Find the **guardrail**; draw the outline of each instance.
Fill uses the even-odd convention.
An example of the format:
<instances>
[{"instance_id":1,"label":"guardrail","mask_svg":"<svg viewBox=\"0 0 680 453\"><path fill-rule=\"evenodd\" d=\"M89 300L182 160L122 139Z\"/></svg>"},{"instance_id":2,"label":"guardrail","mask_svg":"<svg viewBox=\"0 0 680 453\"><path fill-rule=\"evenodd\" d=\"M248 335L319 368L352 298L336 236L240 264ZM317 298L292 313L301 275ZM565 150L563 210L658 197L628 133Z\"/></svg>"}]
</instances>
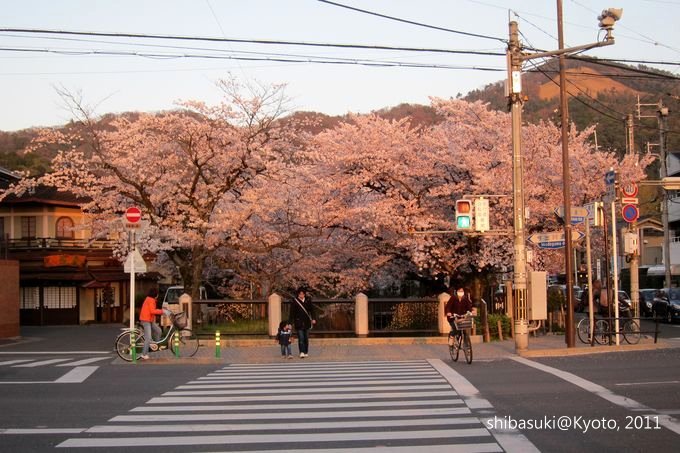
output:
<instances>
[{"instance_id":1,"label":"guardrail","mask_svg":"<svg viewBox=\"0 0 680 453\"><path fill-rule=\"evenodd\" d=\"M68 248L80 249L85 248L91 248L104 249L111 248L115 245L115 241L109 240L79 239L44 237L40 238L32 238L10 239L3 241L3 248L8 250L21 249L42 249L57 248L61 249Z\"/></svg>"}]
</instances>

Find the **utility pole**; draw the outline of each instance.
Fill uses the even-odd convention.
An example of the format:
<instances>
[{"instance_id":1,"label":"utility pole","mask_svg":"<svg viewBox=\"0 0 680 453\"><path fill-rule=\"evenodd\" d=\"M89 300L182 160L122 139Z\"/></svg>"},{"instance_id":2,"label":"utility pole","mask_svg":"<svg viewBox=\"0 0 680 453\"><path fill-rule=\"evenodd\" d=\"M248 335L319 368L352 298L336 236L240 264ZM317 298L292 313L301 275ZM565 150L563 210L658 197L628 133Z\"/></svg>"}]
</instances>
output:
<instances>
[{"instance_id":1,"label":"utility pole","mask_svg":"<svg viewBox=\"0 0 680 453\"><path fill-rule=\"evenodd\" d=\"M659 132L659 173L660 179L668 177L667 170L667 156L666 143L668 108L664 106L662 100L659 100L658 104L641 104L638 97L637 109L638 119L657 117ZM663 257L665 280L664 287L671 288L671 273L670 234L668 214L668 194L665 188L662 191L661 214L664 237L663 244ZM653 107L657 107L656 115L642 115L641 110L642 106Z\"/></svg>"},{"instance_id":2,"label":"utility pole","mask_svg":"<svg viewBox=\"0 0 680 453\"><path fill-rule=\"evenodd\" d=\"M670 237L668 205L668 193L665 187L662 191L662 220L664 235L664 239L663 258L665 274L665 288L671 288L671 265L670 242ZM666 139L667 127L667 119L669 111L667 107L664 107L661 99L658 105L659 109L657 111L660 142L659 141L660 159L660 178L662 179L668 176L667 171Z\"/></svg>"},{"instance_id":3,"label":"utility pole","mask_svg":"<svg viewBox=\"0 0 680 453\"><path fill-rule=\"evenodd\" d=\"M622 14L622 9L609 8L598 17L599 25L606 33L603 41L564 49L562 41L559 50L527 54L522 52L519 40L519 32L517 22L513 21L509 22L509 36L507 53L508 69L508 99L512 123L513 177L514 262L513 277L514 329L515 347L517 351L525 350L528 346L527 279L527 261L525 237L525 218L523 176L523 159L521 147L521 111L522 107L521 72L523 62L533 59L563 55L615 44L612 33L614 23L619 20ZM571 226L570 199L565 197L565 234L565 244L569 244L566 253L568 265L571 265ZM569 331L571 332L571 343L570 347L574 347L573 314L573 289L568 286L567 297L572 300L568 310ZM563 137L563 156L567 174L564 184L568 196L569 181L568 176L568 141ZM562 128L568 135L568 120L563 120ZM558 14L561 20L562 1L558 0ZM567 271L567 280L571 281L571 267ZM563 80L561 86L566 87ZM563 114L568 113L563 108Z\"/></svg>"},{"instance_id":4,"label":"utility pole","mask_svg":"<svg viewBox=\"0 0 680 453\"><path fill-rule=\"evenodd\" d=\"M523 161L521 149L521 130L522 112L521 75L522 58L517 21L510 21L509 26L508 59L509 63L508 86L508 94L511 113L512 128L513 172L514 263L513 276L513 309L515 348L519 351L528 349L527 291L526 249L525 236L525 214L523 180Z\"/></svg>"},{"instance_id":5,"label":"utility pole","mask_svg":"<svg viewBox=\"0 0 680 453\"><path fill-rule=\"evenodd\" d=\"M565 274L567 311L565 322L565 340L568 347L575 347L575 334L573 318L574 312L573 288L574 284L572 270L574 266L573 255L571 212L570 170L569 155L569 126L567 80L565 72L565 56L563 52L559 58L561 130L563 173L564 230L565 246ZM564 49L564 42L562 0L557 0L558 44L560 50Z\"/></svg>"},{"instance_id":6,"label":"utility pole","mask_svg":"<svg viewBox=\"0 0 680 453\"><path fill-rule=\"evenodd\" d=\"M631 302L633 309L633 316L638 317L640 312L639 309L639 245L638 246L638 250L632 250L630 256L629 268L630 276L630 292ZM631 155L635 153L634 138L634 121L633 114L628 114L626 122L628 135L627 144L628 142L627 153ZM639 234L636 221L630 223L628 231L633 234L638 238L637 245L639 242Z\"/></svg>"}]
</instances>

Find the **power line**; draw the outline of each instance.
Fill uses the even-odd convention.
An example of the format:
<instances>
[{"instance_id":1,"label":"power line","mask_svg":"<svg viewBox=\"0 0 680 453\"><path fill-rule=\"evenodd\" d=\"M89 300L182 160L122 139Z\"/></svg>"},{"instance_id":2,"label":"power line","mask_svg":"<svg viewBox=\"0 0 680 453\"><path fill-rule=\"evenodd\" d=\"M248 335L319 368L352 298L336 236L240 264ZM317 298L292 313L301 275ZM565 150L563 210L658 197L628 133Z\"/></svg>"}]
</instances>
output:
<instances>
[{"instance_id":1,"label":"power line","mask_svg":"<svg viewBox=\"0 0 680 453\"><path fill-rule=\"evenodd\" d=\"M266 56L254 57L227 55L154 53L148 52L93 50L89 51L77 50L60 50L39 48L18 48L0 47L0 51L42 53L81 56L93 55L116 56L133 56L157 59L173 59L188 58L222 60L251 61L279 62L288 63L305 63L368 66L379 67L396 67L415 68L461 70L472 70L502 72L505 68L498 68L478 66L462 66L421 63L414 63L384 60L352 59L330 59L330 57L304 57Z\"/></svg>"},{"instance_id":2,"label":"power line","mask_svg":"<svg viewBox=\"0 0 680 453\"><path fill-rule=\"evenodd\" d=\"M507 39L457 30L431 25L413 21L366 10L339 3L326 0L316 0L322 3L358 12L399 22L431 29L453 33L468 36L499 41L507 44Z\"/></svg>"},{"instance_id":3,"label":"power line","mask_svg":"<svg viewBox=\"0 0 680 453\"><path fill-rule=\"evenodd\" d=\"M16 33L85 36L125 38L173 40L219 42L271 45L322 47L353 49L421 52L459 54L490 56L505 56L505 52L494 52L467 50L441 49L431 48L418 48L376 45L344 44L269 40L189 36L165 35L159 35L127 33L89 32L60 30L40 29L0 28L0 32L7 33Z\"/></svg>"}]
</instances>

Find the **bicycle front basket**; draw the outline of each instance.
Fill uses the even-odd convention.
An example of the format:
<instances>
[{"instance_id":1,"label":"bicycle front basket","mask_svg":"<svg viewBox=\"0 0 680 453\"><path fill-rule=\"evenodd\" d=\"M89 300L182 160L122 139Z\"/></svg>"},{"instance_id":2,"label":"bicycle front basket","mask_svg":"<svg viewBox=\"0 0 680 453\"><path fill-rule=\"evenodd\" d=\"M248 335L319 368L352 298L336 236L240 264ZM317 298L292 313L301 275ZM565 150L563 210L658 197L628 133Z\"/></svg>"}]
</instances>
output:
<instances>
[{"instance_id":1,"label":"bicycle front basket","mask_svg":"<svg viewBox=\"0 0 680 453\"><path fill-rule=\"evenodd\" d=\"M181 329L186 328L188 323L188 319L186 314L185 312L181 312L176 314L173 316L173 323L176 328Z\"/></svg>"},{"instance_id":2,"label":"bicycle front basket","mask_svg":"<svg viewBox=\"0 0 680 453\"><path fill-rule=\"evenodd\" d=\"M462 330L471 329L472 327L472 318L461 318L463 319L456 320L455 323L456 327L458 330Z\"/></svg>"}]
</instances>

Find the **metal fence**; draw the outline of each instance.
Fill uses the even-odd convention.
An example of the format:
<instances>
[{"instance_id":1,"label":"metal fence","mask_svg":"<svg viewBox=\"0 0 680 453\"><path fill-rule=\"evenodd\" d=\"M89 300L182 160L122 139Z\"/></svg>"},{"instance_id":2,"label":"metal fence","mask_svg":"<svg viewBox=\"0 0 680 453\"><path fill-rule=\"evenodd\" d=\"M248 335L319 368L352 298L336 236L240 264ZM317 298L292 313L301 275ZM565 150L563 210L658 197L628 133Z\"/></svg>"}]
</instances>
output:
<instances>
[{"instance_id":1,"label":"metal fence","mask_svg":"<svg viewBox=\"0 0 680 453\"><path fill-rule=\"evenodd\" d=\"M268 335L268 300L199 300L193 302L193 327L199 335L212 336L218 329L222 335ZM368 299L369 335L373 336L406 334L413 335L438 335L438 301L432 298L427 299ZM355 309L356 303L354 299L313 299L314 315L317 322L313 329L314 335L331 336L354 336L356 331L355 318ZM289 320L290 303L286 301L281 304L281 320Z\"/></svg>"}]
</instances>

